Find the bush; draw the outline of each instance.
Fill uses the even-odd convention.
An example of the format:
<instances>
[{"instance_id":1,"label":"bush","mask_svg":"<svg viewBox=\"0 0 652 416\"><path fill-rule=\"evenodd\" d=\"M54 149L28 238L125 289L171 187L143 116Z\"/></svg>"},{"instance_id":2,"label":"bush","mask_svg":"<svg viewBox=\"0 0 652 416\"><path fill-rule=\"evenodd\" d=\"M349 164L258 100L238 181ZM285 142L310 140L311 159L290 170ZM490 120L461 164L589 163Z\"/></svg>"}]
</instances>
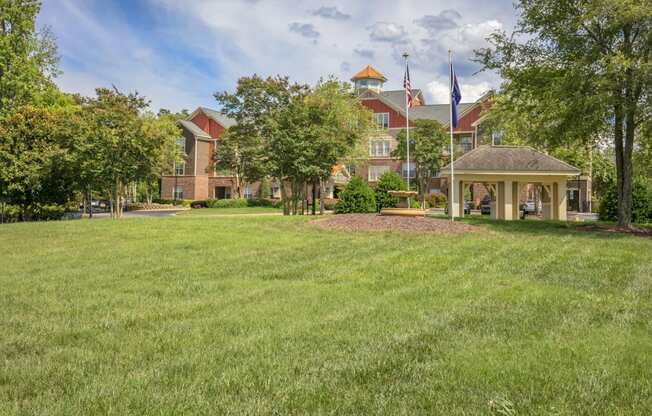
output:
<instances>
[{"instance_id":1,"label":"bush","mask_svg":"<svg viewBox=\"0 0 652 416\"><path fill-rule=\"evenodd\" d=\"M63 218L65 211L65 207L61 205L51 204L53 205L40 205L37 209L35 215L35 219L43 221L60 220Z\"/></svg>"},{"instance_id":2,"label":"bush","mask_svg":"<svg viewBox=\"0 0 652 416\"><path fill-rule=\"evenodd\" d=\"M279 207L281 204L280 200L277 200L265 198L258 198L256 199L250 199L246 200L247 202L247 206L252 207Z\"/></svg>"},{"instance_id":3,"label":"bush","mask_svg":"<svg viewBox=\"0 0 652 416\"><path fill-rule=\"evenodd\" d=\"M20 218L20 208L17 206L4 203L0 203L0 223L6 223L17 222Z\"/></svg>"},{"instance_id":4,"label":"bush","mask_svg":"<svg viewBox=\"0 0 652 416\"><path fill-rule=\"evenodd\" d=\"M421 209L421 204L418 199L414 198L410 199L410 208L417 209Z\"/></svg>"},{"instance_id":5,"label":"bush","mask_svg":"<svg viewBox=\"0 0 652 416\"><path fill-rule=\"evenodd\" d=\"M191 207L196 209L199 208L207 208L207 200L194 200L196 201L192 201L190 205Z\"/></svg>"},{"instance_id":6,"label":"bush","mask_svg":"<svg viewBox=\"0 0 652 416\"><path fill-rule=\"evenodd\" d=\"M636 223L647 223L652 222L652 184L649 179L641 177L636 177L633 181L632 191L633 195L632 217L632 221ZM616 184L614 180L609 186L602 198L599 205L599 215L601 220L617 221L617 195Z\"/></svg>"},{"instance_id":7,"label":"bush","mask_svg":"<svg viewBox=\"0 0 652 416\"><path fill-rule=\"evenodd\" d=\"M387 191L398 191L407 189L406 184L398 173L393 171L389 171L384 173L383 173L379 179L375 192L376 204L379 211L383 208L394 208L398 205L399 199L390 195Z\"/></svg>"},{"instance_id":8,"label":"bush","mask_svg":"<svg viewBox=\"0 0 652 416\"><path fill-rule=\"evenodd\" d=\"M154 203L166 205L170 205L186 207L190 207L191 205L194 201L186 199L179 199L175 200L171 199L163 199L157 198L159 199L153 199L152 202Z\"/></svg>"},{"instance_id":9,"label":"bush","mask_svg":"<svg viewBox=\"0 0 652 416\"><path fill-rule=\"evenodd\" d=\"M207 201L207 207L212 208L244 208L248 206L247 199L212 199Z\"/></svg>"},{"instance_id":10,"label":"bush","mask_svg":"<svg viewBox=\"0 0 652 416\"><path fill-rule=\"evenodd\" d=\"M367 183L363 181L360 177L354 176L348 183L346 187L339 195L339 200L335 206L335 213L339 214L350 213L361 213L376 212L376 204L374 192Z\"/></svg>"},{"instance_id":11,"label":"bush","mask_svg":"<svg viewBox=\"0 0 652 416\"><path fill-rule=\"evenodd\" d=\"M435 192L437 193L433 193L426 196L426 201L429 207L432 208L445 208L446 206L446 202L447 200L446 195L440 192Z\"/></svg>"}]
</instances>

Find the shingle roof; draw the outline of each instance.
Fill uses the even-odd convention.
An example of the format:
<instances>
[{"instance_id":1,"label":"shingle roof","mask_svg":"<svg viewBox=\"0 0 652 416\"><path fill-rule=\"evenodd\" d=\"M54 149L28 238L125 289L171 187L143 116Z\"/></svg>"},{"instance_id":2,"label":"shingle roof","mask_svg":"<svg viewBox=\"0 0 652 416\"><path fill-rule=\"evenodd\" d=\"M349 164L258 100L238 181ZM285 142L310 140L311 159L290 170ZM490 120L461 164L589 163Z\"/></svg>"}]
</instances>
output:
<instances>
[{"instance_id":1,"label":"shingle roof","mask_svg":"<svg viewBox=\"0 0 652 416\"><path fill-rule=\"evenodd\" d=\"M179 124L185 128L192 134L196 136L201 137L210 138L210 136L203 130L195 124L193 122L186 120L179 120Z\"/></svg>"},{"instance_id":2,"label":"shingle roof","mask_svg":"<svg viewBox=\"0 0 652 416\"><path fill-rule=\"evenodd\" d=\"M448 125L450 122L450 115L449 104L435 104L433 105L428 105L416 106L410 109L410 117L416 119L425 119L437 121L444 125ZM459 116L462 114L468 109L477 103L460 103L457 107Z\"/></svg>"},{"instance_id":3,"label":"shingle roof","mask_svg":"<svg viewBox=\"0 0 652 416\"><path fill-rule=\"evenodd\" d=\"M225 128L228 128L232 126L236 125L236 121L232 119L218 111L203 107L199 108L209 117L221 125Z\"/></svg>"},{"instance_id":4,"label":"shingle roof","mask_svg":"<svg viewBox=\"0 0 652 416\"><path fill-rule=\"evenodd\" d=\"M400 108L404 108L405 104L405 90L402 89L400 90L382 91L378 94L382 97L390 101L391 103ZM413 97L416 97L421 94L421 89L413 89L412 92Z\"/></svg>"},{"instance_id":5,"label":"shingle roof","mask_svg":"<svg viewBox=\"0 0 652 416\"><path fill-rule=\"evenodd\" d=\"M480 146L463 155L458 159L454 161L454 167L455 171L487 171L542 172L555 172L555 173L576 175L580 174L580 170L567 163L527 146ZM450 170L450 164L442 169L443 171Z\"/></svg>"},{"instance_id":6,"label":"shingle roof","mask_svg":"<svg viewBox=\"0 0 652 416\"><path fill-rule=\"evenodd\" d=\"M370 65L368 65L357 73L351 78L351 81L359 80L360 79L369 78L378 79L384 82L387 80L385 76Z\"/></svg>"}]
</instances>

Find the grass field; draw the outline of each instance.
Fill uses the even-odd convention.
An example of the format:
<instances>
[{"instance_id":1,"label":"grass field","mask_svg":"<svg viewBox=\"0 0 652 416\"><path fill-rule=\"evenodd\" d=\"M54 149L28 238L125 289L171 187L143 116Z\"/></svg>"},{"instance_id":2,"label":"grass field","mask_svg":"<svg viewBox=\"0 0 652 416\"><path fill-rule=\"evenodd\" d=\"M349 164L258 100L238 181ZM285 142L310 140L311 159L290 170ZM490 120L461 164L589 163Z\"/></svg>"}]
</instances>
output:
<instances>
[{"instance_id":1,"label":"grass field","mask_svg":"<svg viewBox=\"0 0 652 416\"><path fill-rule=\"evenodd\" d=\"M481 224L487 232L454 236L377 233L346 234L312 228L305 217L285 218L281 216L205 218L190 215L173 218L12 224L0 228L0 414L91 415L267 414L590 415L649 415L652 411L652 238L572 231L555 223Z\"/></svg>"}]
</instances>

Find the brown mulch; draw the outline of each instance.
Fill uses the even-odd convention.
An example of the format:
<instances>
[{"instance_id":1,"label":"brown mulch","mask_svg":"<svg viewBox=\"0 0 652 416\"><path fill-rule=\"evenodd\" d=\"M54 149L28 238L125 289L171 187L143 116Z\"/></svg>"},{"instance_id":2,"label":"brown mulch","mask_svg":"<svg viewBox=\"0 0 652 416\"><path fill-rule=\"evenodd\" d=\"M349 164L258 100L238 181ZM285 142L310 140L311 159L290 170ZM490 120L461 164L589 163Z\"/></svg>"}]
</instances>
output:
<instances>
[{"instance_id":1,"label":"brown mulch","mask_svg":"<svg viewBox=\"0 0 652 416\"><path fill-rule=\"evenodd\" d=\"M395 231L415 233L448 234L456 234L479 231L479 227L457 222L452 222L448 220L420 217L386 216L382 216L374 214L342 214L329 216L329 218L314 220L309 223L323 229L347 231L351 232L362 231Z\"/></svg>"},{"instance_id":2,"label":"brown mulch","mask_svg":"<svg viewBox=\"0 0 652 416\"><path fill-rule=\"evenodd\" d=\"M652 228L643 228L633 227L629 228L612 225L598 224L593 224L589 225L582 225L577 227L577 231L597 232L595 231L601 232L621 234L627 234L639 236L644 237L652 238Z\"/></svg>"}]
</instances>

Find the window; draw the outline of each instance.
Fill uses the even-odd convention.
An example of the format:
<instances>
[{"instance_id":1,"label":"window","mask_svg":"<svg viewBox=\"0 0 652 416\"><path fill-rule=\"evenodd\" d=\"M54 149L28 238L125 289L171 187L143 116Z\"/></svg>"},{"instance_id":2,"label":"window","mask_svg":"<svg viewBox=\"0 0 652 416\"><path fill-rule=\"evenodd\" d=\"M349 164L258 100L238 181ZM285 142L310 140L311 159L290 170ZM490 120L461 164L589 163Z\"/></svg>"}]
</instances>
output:
<instances>
[{"instance_id":1,"label":"window","mask_svg":"<svg viewBox=\"0 0 652 416\"><path fill-rule=\"evenodd\" d=\"M214 194L215 199L230 199L231 197L231 189L232 188L228 187L218 186L220 187L215 187Z\"/></svg>"},{"instance_id":2,"label":"window","mask_svg":"<svg viewBox=\"0 0 652 416\"><path fill-rule=\"evenodd\" d=\"M380 177L384 173L390 171L390 167L388 166L369 166L368 169L368 180L371 182L377 182Z\"/></svg>"},{"instance_id":3,"label":"window","mask_svg":"<svg viewBox=\"0 0 652 416\"><path fill-rule=\"evenodd\" d=\"M374 140L370 140L369 145L369 155L375 157L390 157L390 139L376 139Z\"/></svg>"},{"instance_id":4,"label":"window","mask_svg":"<svg viewBox=\"0 0 652 416\"><path fill-rule=\"evenodd\" d=\"M389 113L374 113L373 115L373 119L375 126L379 129L388 129L389 127Z\"/></svg>"},{"instance_id":5,"label":"window","mask_svg":"<svg viewBox=\"0 0 652 416\"><path fill-rule=\"evenodd\" d=\"M433 172L432 177L433 178L439 178L440 176L440 172L441 171L437 170Z\"/></svg>"},{"instance_id":6,"label":"window","mask_svg":"<svg viewBox=\"0 0 652 416\"><path fill-rule=\"evenodd\" d=\"M254 197L253 190L251 185L247 185L245 188L244 193L244 198L247 199L251 199Z\"/></svg>"},{"instance_id":7,"label":"window","mask_svg":"<svg viewBox=\"0 0 652 416\"><path fill-rule=\"evenodd\" d=\"M181 176L185 175L185 166L186 164L184 160L179 162L175 162L174 166L175 176ZM185 152L185 148L186 142L185 137L178 137L176 140L176 144L183 158L186 156Z\"/></svg>"},{"instance_id":8,"label":"window","mask_svg":"<svg viewBox=\"0 0 652 416\"><path fill-rule=\"evenodd\" d=\"M173 199L177 200L179 199L183 199L184 197L183 187L181 186L177 186L173 188Z\"/></svg>"},{"instance_id":9,"label":"window","mask_svg":"<svg viewBox=\"0 0 652 416\"><path fill-rule=\"evenodd\" d=\"M496 132L492 132L492 145L500 145L502 140L502 132L498 131L494 131Z\"/></svg>"},{"instance_id":10,"label":"window","mask_svg":"<svg viewBox=\"0 0 652 416\"><path fill-rule=\"evenodd\" d=\"M464 153L469 152L473 147L473 139L471 135L465 135L460 137L460 146L461 148Z\"/></svg>"},{"instance_id":11,"label":"window","mask_svg":"<svg viewBox=\"0 0 652 416\"><path fill-rule=\"evenodd\" d=\"M346 164L345 166L347 170L348 171L350 176L354 176L356 173L356 166L353 164Z\"/></svg>"},{"instance_id":12,"label":"window","mask_svg":"<svg viewBox=\"0 0 652 416\"><path fill-rule=\"evenodd\" d=\"M416 168L415 163L411 162L409 168L409 178L415 178L416 174L415 176ZM408 171L406 170L408 169L407 162L402 163L402 174L403 178L407 178Z\"/></svg>"},{"instance_id":13,"label":"window","mask_svg":"<svg viewBox=\"0 0 652 416\"><path fill-rule=\"evenodd\" d=\"M281 192L280 183L276 181L274 183L273 181L270 185L271 194L272 198L281 198Z\"/></svg>"}]
</instances>

